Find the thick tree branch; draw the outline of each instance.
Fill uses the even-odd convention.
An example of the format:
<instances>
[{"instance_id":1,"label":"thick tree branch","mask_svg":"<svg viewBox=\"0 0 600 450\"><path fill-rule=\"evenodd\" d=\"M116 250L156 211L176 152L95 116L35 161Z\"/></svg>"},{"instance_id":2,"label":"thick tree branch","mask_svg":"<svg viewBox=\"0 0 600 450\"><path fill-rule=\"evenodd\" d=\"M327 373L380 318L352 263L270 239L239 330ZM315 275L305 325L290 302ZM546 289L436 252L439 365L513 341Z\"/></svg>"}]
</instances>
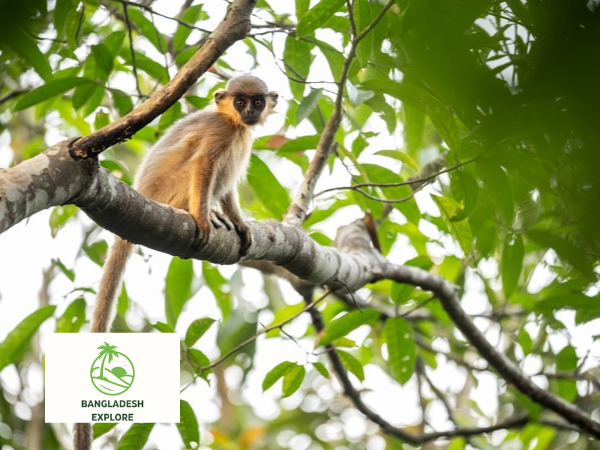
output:
<instances>
[{"instance_id":1,"label":"thick tree branch","mask_svg":"<svg viewBox=\"0 0 600 450\"><path fill-rule=\"evenodd\" d=\"M196 81L203 73L207 71L220 56L236 41L244 38L250 29L250 15L257 0L234 0L225 17L193 56L178 72L172 80L168 83L150 99L141 106L120 119L72 143L71 153L73 157L83 159L94 157L110 146L128 139L175 103Z\"/></svg>"}]
</instances>

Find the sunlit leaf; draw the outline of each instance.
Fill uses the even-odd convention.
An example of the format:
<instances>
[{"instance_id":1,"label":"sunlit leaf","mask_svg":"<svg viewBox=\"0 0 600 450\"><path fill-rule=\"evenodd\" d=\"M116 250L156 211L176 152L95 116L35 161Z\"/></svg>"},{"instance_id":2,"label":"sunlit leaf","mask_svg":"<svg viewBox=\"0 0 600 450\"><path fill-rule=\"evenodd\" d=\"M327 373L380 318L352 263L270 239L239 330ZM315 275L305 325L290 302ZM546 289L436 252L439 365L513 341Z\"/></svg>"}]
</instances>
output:
<instances>
[{"instance_id":1,"label":"sunlit leaf","mask_svg":"<svg viewBox=\"0 0 600 450\"><path fill-rule=\"evenodd\" d=\"M0 343L0 370L12 363L16 363L22 356L27 349L32 338L42 323L52 316L57 306L45 306L35 311L25 318L11 331L8 334L2 343Z\"/></svg>"},{"instance_id":2,"label":"sunlit leaf","mask_svg":"<svg viewBox=\"0 0 600 450\"><path fill-rule=\"evenodd\" d=\"M524 250L523 242L520 236L517 235L512 238L509 238L505 241L502 256L501 268L503 288L506 297L510 297L518 283L522 269L523 264Z\"/></svg>"},{"instance_id":3,"label":"sunlit leaf","mask_svg":"<svg viewBox=\"0 0 600 450\"><path fill-rule=\"evenodd\" d=\"M404 319L400 317L396 318L387 318L384 328L384 335L387 343L388 353L388 361L390 365L392 374L397 381L401 384L405 384L411 377L414 372L416 353L416 346L412 334L412 330L409 323Z\"/></svg>"},{"instance_id":4,"label":"sunlit leaf","mask_svg":"<svg viewBox=\"0 0 600 450\"><path fill-rule=\"evenodd\" d=\"M205 318L195 320L191 323L186 332L185 339L185 344L189 347L193 346L205 333L212 325L216 320L205 316Z\"/></svg>"},{"instance_id":5,"label":"sunlit leaf","mask_svg":"<svg viewBox=\"0 0 600 450\"><path fill-rule=\"evenodd\" d=\"M83 78L73 77L52 80L24 95L20 98L15 107L16 111L24 109L39 103L50 98L54 97L66 92L75 87L84 84L89 84L90 80Z\"/></svg>"},{"instance_id":6,"label":"sunlit leaf","mask_svg":"<svg viewBox=\"0 0 600 450\"><path fill-rule=\"evenodd\" d=\"M327 22L327 20L343 6L345 0L321 0L312 8L303 15L297 26L297 32L299 36L305 36L313 32Z\"/></svg>"},{"instance_id":7,"label":"sunlit leaf","mask_svg":"<svg viewBox=\"0 0 600 450\"><path fill-rule=\"evenodd\" d=\"M187 401L183 400L180 400L180 421L176 424L186 449L192 449L197 447L200 442L200 437L198 424L195 413Z\"/></svg>"},{"instance_id":8,"label":"sunlit leaf","mask_svg":"<svg viewBox=\"0 0 600 450\"><path fill-rule=\"evenodd\" d=\"M194 275L192 260L183 260L177 257L173 257L169 266L166 278L165 291L165 306L167 321L168 324L174 327L184 306L193 294L192 289L192 282Z\"/></svg>"},{"instance_id":9,"label":"sunlit leaf","mask_svg":"<svg viewBox=\"0 0 600 450\"><path fill-rule=\"evenodd\" d=\"M271 387L281 378L293 369L297 365L289 361L285 361L278 364L266 374L262 384L262 388L263 392Z\"/></svg>"},{"instance_id":10,"label":"sunlit leaf","mask_svg":"<svg viewBox=\"0 0 600 450\"><path fill-rule=\"evenodd\" d=\"M134 423L120 439L117 445L117 450L142 450L144 447L155 424L153 423Z\"/></svg>"},{"instance_id":11,"label":"sunlit leaf","mask_svg":"<svg viewBox=\"0 0 600 450\"><path fill-rule=\"evenodd\" d=\"M290 370L286 372L283 378L282 388L283 398L288 397L297 391L301 385L304 379L306 371L304 367L300 365L296 364Z\"/></svg>"},{"instance_id":12,"label":"sunlit leaf","mask_svg":"<svg viewBox=\"0 0 600 450\"><path fill-rule=\"evenodd\" d=\"M347 370L356 376L360 381L364 381L365 377L364 376L364 369L362 364L353 356L349 353L339 350L337 352L341 361Z\"/></svg>"},{"instance_id":13,"label":"sunlit leaf","mask_svg":"<svg viewBox=\"0 0 600 450\"><path fill-rule=\"evenodd\" d=\"M116 427L117 423L94 423L92 426L92 431L93 439L96 439L110 431Z\"/></svg>"},{"instance_id":14,"label":"sunlit leaf","mask_svg":"<svg viewBox=\"0 0 600 450\"><path fill-rule=\"evenodd\" d=\"M57 318L56 333L77 333L85 322L86 318L86 301L82 297L72 302L67 308L61 317Z\"/></svg>"},{"instance_id":15,"label":"sunlit leaf","mask_svg":"<svg viewBox=\"0 0 600 450\"><path fill-rule=\"evenodd\" d=\"M374 323L380 316L380 313L374 309L366 309L362 311L357 310L352 311L326 324L325 329L319 340L319 345L328 345L337 339L345 336L352 331L363 325Z\"/></svg>"},{"instance_id":16,"label":"sunlit leaf","mask_svg":"<svg viewBox=\"0 0 600 450\"><path fill-rule=\"evenodd\" d=\"M325 366L321 363L317 362L313 362L315 363L312 363L316 370L323 376L328 379L330 379L331 376L329 372Z\"/></svg>"}]
</instances>

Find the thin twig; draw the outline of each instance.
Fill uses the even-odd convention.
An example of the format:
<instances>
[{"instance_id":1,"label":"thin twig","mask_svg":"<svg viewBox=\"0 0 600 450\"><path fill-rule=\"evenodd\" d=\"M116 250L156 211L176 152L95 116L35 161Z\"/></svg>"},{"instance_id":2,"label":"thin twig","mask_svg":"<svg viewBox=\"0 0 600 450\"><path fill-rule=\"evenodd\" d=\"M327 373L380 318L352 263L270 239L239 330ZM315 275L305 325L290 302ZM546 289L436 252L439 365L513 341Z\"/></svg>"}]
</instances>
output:
<instances>
[{"instance_id":1,"label":"thin twig","mask_svg":"<svg viewBox=\"0 0 600 450\"><path fill-rule=\"evenodd\" d=\"M150 7L146 5L126 0L114 0L121 3L125 6L127 5L134 6L138 7L147 11L152 15L156 15L163 18L174 21L190 29L199 31L205 33L210 33L210 30L205 29L201 28L189 23L182 20L177 17L173 17L165 15L156 11Z\"/></svg>"},{"instance_id":2,"label":"thin twig","mask_svg":"<svg viewBox=\"0 0 600 450\"><path fill-rule=\"evenodd\" d=\"M128 35L129 39L131 56L132 60L132 68L135 80L136 85L136 89L140 98L142 98L144 95L141 90L139 82L139 79L137 71L137 67L135 59L135 52L133 42L132 26L129 17L128 13L128 9L127 3L123 3L123 7L125 19L128 30Z\"/></svg>"}]
</instances>

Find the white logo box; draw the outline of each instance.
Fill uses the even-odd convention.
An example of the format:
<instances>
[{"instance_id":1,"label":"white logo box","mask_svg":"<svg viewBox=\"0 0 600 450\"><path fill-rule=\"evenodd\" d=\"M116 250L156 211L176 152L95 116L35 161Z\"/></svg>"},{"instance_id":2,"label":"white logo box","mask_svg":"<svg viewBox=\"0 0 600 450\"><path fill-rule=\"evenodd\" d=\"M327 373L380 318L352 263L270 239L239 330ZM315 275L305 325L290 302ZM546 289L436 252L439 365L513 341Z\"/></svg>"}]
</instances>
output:
<instances>
[{"instance_id":1,"label":"white logo box","mask_svg":"<svg viewBox=\"0 0 600 450\"><path fill-rule=\"evenodd\" d=\"M45 336L45 423L81 422L155 422L178 423L180 416L180 337L174 333L56 333Z\"/></svg>"}]
</instances>

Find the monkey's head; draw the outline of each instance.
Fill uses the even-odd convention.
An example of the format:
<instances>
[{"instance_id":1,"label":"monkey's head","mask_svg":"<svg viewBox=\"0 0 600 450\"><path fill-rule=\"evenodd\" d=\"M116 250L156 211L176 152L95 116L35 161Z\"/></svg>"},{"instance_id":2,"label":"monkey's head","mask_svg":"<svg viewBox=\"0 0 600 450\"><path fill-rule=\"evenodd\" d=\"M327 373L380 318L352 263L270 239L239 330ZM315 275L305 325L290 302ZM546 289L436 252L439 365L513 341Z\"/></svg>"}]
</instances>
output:
<instances>
[{"instance_id":1,"label":"monkey's head","mask_svg":"<svg viewBox=\"0 0 600 450\"><path fill-rule=\"evenodd\" d=\"M252 126L258 124L262 124L273 110L277 103L278 95L275 91L269 91L265 83L260 78L249 75L244 75L231 79L228 83L225 90L220 90L215 93L215 99L218 111L223 114L236 125Z\"/></svg>"}]
</instances>

